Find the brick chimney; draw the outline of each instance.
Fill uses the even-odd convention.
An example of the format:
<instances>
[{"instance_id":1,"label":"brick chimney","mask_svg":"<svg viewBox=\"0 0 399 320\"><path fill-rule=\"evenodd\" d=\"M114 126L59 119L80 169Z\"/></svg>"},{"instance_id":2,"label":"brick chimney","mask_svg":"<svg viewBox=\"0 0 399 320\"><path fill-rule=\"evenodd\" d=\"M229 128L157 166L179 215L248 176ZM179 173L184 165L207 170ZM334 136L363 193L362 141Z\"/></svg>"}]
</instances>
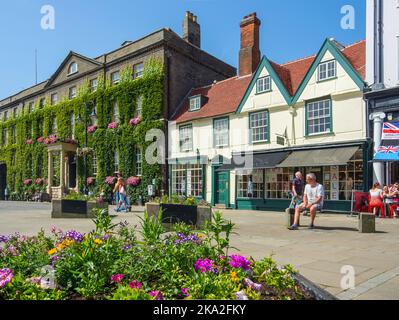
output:
<instances>
[{"instance_id":1,"label":"brick chimney","mask_svg":"<svg viewBox=\"0 0 399 320\"><path fill-rule=\"evenodd\" d=\"M259 40L259 29L261 22L257 17L255 12L244 17L240 24L241 40L241 46L239 56L239 76L244 76L253 73L259 65L261 56L260 57Z\"/></svg>"},{"instance_id":2,"label":"brick chimney","mask_svg":"<svg viewBox=\"0 0 399 320\"><path fill-rule=\"evenodd\" d=\"M199 49L201 46L201 37L200 26L197 21L197 16L193 15L191 12L187 11L183 21L183 39L188 42L198 47Z\"/></svg>"}]
</instances>

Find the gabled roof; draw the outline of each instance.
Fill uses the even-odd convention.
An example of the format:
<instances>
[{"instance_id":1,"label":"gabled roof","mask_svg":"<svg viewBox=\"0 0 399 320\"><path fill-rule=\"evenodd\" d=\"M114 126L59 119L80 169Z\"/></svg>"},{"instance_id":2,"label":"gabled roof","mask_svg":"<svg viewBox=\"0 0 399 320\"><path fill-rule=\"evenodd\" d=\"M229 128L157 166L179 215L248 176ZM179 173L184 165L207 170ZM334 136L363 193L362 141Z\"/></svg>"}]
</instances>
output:
<instances>
[{"instance_id":1,"label":"gabled roof","mask_svg":"<svg viewBox=\"0 0 399 320\"><path fill-rule=\"evenodd\" d=\"M50 86L61 72L67 64L72 59L70 58L75 57L79 59L84 60L98 67L104 65L100 62L95 60L77 53L70 51L70 52L60 65L57 70L51 77L48 81L46 85L46 87Z\"/></svg>"},{"instance_id":2,"label":"gabled roof","mask_svg":"<svg viewBox=\"0 0 399 320\"><path fill-rule=\"evenodd\" d=\"M180 109L172 119L178 123L188 122L197 119L226 115L235 112L253 76L249 75L247 76L230 78L226 80L220 81L208 86L192 89L188 96L184 101ZM203 102L201 110L189 112L189 97L196 96L200 94L203 98Z\"/></svg>"}]
</instances>

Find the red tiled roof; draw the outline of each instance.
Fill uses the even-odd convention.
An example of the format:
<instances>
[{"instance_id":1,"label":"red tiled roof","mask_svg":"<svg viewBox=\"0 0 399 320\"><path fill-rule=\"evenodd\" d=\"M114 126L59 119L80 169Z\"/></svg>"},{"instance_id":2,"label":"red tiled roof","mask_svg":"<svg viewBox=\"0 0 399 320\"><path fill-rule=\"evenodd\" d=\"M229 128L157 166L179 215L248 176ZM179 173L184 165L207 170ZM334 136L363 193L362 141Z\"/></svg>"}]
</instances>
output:
<instances>
[{"instance_id":1,"label":"red tiled roof","mask_svg":"<svg viewBox=\"0 0 399 320\"><path fill-rule=\"evenodd\" d=\"M189 96L203 95L203 104L200 110L192 112L189 111L189 99L186 100L177 115L173 118L177 123L181 123L195 119L199 119L223 115L235 112L239 105L252 78L252 74L247 76L230 78L216 83L212 85L192 90Z\"/></svg>"},{"instance_id":2,"label":"red tiled roof","mask_svg":"<svg viewBox=\"0 0 399 320\"><path fill-rule=\"evenodd\" d=\"M252 75L231 78L206 87L198 88L191 91L190 96L201 95L205 98L200 110L192 112L188 112L189 106L189 99L185 100L180 112L172 119L179 123L187 122L192 120L218 116L235 112L244 95L246 90L252 79ZM294 96L311 66L316 58L316 54L309 57L303 58L295 61L279 64L269 60L270 64L277 74L290 95ZM365 79L366 49L366 40L362 40L346 47L341 50L342 53L362 78Z\"/></svg>"}]
</instances>

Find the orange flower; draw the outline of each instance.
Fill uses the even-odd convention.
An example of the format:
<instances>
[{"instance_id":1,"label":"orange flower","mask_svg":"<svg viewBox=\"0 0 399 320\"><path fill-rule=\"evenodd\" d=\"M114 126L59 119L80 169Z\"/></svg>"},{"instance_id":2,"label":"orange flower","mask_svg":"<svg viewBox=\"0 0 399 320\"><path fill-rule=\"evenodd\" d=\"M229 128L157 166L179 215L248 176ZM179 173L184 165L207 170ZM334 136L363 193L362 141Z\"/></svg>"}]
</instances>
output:
<instances>
[{"instance_id":1,"label":"orange flower","mask_svg":"<svg viewBox=\"0 0 399 320\"><path fill-rule=\"evenodd\" d=\"M99 245L103 243L103 241L97 238L97 239L94 240L94 243L98 245Z\"/></svg>"},{"instance_id":2,"label":"orange flower","mask_svg":"<svg viewBox=\"0 0 399 320\"><path fill-rule=\"evenodd\" d=\"M231 279L235 282L239 282L240 279L239 278L237 275L237 273L233 271L233 272L230 273L230 275Z\"/></svg>"},{"instance_id":3,"label":"orange flower","mask_svg":"<svg viewBox=\"0 0 399 320\"><path fill-rule=\"evenodd\" d=\"M52 255L56 253L58 251L56 250L58 249L54 248L48 251L48 255Z\"/></svg>"}]
</instances>

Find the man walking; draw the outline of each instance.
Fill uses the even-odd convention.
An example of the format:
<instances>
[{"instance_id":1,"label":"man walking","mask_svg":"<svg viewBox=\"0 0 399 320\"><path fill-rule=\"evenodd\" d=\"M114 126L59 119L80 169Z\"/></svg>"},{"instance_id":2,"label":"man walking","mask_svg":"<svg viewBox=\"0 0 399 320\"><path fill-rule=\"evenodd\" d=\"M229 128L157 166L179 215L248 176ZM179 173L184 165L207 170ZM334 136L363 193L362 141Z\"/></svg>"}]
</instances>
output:
<instances>
[{"instance_id":1,"label":"man walking","mask_svg":"<svg viewBox=\"0 0 399 320\"><path fill-rule=\"evenodd\" d=\"M309 210L310 214L311 222L309 228L312 229L314 228L314 223L316 216L317 210L321 210L323 208L324 198L324 188L321 184L317 183L316 177L314 173L309 173L306 177L307 184L305 188L303 202L301 205L296 207L295 212L295 217L294 224L288 229L293 230L298 230L299 221L301 212L305 210Z\"/></svg>"}]
</instances>

